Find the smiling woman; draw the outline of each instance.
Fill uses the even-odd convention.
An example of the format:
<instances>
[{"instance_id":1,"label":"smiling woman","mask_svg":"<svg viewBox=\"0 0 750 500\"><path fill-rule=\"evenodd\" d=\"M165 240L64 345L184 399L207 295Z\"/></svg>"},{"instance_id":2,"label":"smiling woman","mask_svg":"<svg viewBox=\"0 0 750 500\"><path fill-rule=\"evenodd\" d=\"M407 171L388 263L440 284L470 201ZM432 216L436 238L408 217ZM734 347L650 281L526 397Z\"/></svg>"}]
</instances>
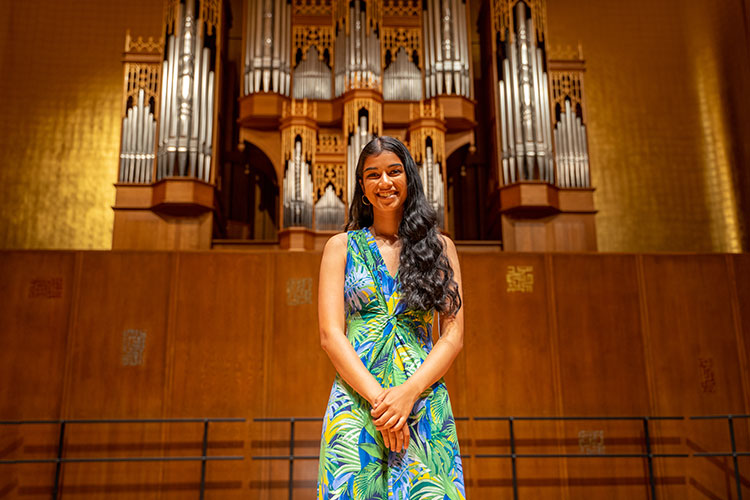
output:
<instances>
[{"instance_id":1,"label":"smiling woman","mask_svg":"<svg viewBox=\"0 0 750 500\"><path fill-rule=\"evenodd\" d=\"M337 370L326 412L321 441L317 499L370 499L465 498L464 480L453 413L443 377L463 345L463 318L461 276L454 242L438 233L435 212L426 201L417 167L405 146L395 138L379 137L370 142L361 152L356 171L356 184L346 231L329 239L322 256L319 286L319 320L321 344ZM440 336L433 346L432 324L437 313Z\"/></svg>"}]
</instances>

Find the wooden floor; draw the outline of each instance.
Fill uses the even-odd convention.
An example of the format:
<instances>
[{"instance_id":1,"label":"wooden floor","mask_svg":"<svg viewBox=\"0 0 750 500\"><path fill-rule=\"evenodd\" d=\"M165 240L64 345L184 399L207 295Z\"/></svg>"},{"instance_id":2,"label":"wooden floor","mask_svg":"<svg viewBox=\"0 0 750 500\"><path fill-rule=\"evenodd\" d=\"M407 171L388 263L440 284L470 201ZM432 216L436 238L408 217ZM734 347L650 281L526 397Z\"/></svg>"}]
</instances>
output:
<instances>
[{"instance_id":1,"label":"wooden floor","mask_svg":"<svg viewBox=\"0 0 750 500\"><path fill-rule=\"evenodd\" d=\"M0 251L0 419L243 417L244 423L211 423L208 441L208 455L242 455L245 460L207 463L206 498L288 499L289 462L253 460L254 455L289 455L289 423L253 421L262 417L322 417L334 373L318 342L316 302L319 252L136 252ZM481 458L481 454L510 454L509 421L476 419L489 416L684 416L749 413L750 255L518 254L473 251L461 252L466 314L465 347L446 378L456 416L470 417L457 423L469 499L513 499L513 474L509 458ZM575 458L518 458L516 472L519 499L649 499L649 469L644 458L607 458L600 455L645 453L643 421L554 421L522 420L514 422L516 454L573 454ZM692 456L652 459L657 498L688 499L737 498L733 459L695 457L694 453L731 450L727 420L652 421L649 426L653 453L687 454ZM63 498L172 499L198 498L202 464L198 462L66 463L60 468ZM202 454L203 423L130 423L66 425L64 457L198 456ZM0 426L0 460L55 458L58 448L58 424ZM55 475L55 464L0 465L0 498L50 498ZM294 461L294 499L314 499L317 459ZM319 451L320 421L295 423L295 454L315 457ZM750 451L749 422L734 422L737 450ZM750 495L750 459L741 456L739 463L743 495Z\"/></svg>"}]
</instances>

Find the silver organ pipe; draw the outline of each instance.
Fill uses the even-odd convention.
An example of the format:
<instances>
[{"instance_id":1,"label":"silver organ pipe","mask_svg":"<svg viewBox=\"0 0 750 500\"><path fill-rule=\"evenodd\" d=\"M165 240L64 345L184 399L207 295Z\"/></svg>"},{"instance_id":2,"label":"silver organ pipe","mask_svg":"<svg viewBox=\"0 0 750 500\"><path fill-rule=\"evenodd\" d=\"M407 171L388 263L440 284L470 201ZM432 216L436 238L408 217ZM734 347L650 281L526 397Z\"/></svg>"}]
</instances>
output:
<instances>
[{"instance_id":1,"label":"silver organ pipe","mask_svg":"<svg viewBox=\"0 0 750 500\"><path fill-rule=\"evenodd\" d=\"M162 70L161 111L158 143L157 166L157 180L174 175L196 177L206 182L210 181L214 108L215 73L211 67L211 61L214 56L214 49L204 45L203 31L204 25L203 20L195 18L195 0L185 0L184 9L181 3L176 6L175 32L168 36Z\"/></svg>"},{"instance_id":2,"label":"silver organ pipe","mask_svg":"<svg viewBox=\"0 0 750 500\"><path fill-rule=\"evenodd\" d=\"M379 86L380 82L380 41L373 26L367 26L366 4L361 0L354 0L348 9L348 19L349 33L347 33L344 24L338 25L334 44L335 60L335 81L334 86L335 98L341 95L351 88Z\"/></svg>"},{"instance_id":3,"label":"silver organ pipe","mask_svg":"<svg viewBox=\"0 0 750 500\"><path fill-rule=\"evenodd\" d=\"M288 160L284 180L284 196L283 200L284 212L284 227L299 226L312 228L312 203L313 189L312 178L308 162L302 157L302 145L301 138L296 138L292 158Z\"/></svg>"},{"instance_id":4,"label":"silver organ pipe","mask_svg":"<svg viewBox=\"0 0 750 500\"><path fill-rule=\"evenodd\" d=\"M414 63L410 61L405 49L402 46L397 52L395 57L391 63L383 72L383 98L386 100L402 100L417 101L422 100L422 76L420 70Z\"/></svg>"},{"instance_id":5,"label":"silver organ pipe","mask_svg":"<svg viewBox=\"0 0 750 500\"><path fill-rule=\"evenodd\" d=\"M332 98L331 77L331 70L323 61L319 59L319 54L316 47L312 46L308 51L305 59L302 60L294 70L294 77L292 80L293 89L292 94L294 99L315 99L328 100Z\"/></svg>"},{"instance_id":6,"label":"silver organ pipe","mask_svg":"<svg viewBox=\"0 0 750 500\"><path fill-rule=\"evenodd\" d=\"M290 91L290 82L291 4L286 0L248 0L248 6L246 10L245 30L245 51L243 87L244 95L261 92L273 92L288 96Z\"/></svg>"},{"instance_id":7,"label":"silver organ pipe","mask_svg":"<svg viewBox=\"0 0 750 500\"><path fill-rule=\"evenodd\" d=\"M577 116L576 111L571 106L571 101L565 99L565 109L560 114L560 118L556 125L554 133L556 148L556 160L558 168L558 176L557 185L564 188L590 187L590 173L587 146L586 127L582 122L581 117Z\"/></svg>"},{"instance_id":8,"label":"silver organ pipe","mask_svg":"<svg viewBox=\"0 0 750 500\"><path fill-rule=\"evenodd\" d=\"M425 97L429 98L441 94L453 94L471 97L471 80L469 62L469 53L468 36L466 26L466 0L426 0L423 15L423 31L425 38Z\"/></svg>"},{"instance_id":9,"label":"silver organ pipe","mask_svg":"<svg viewBox=\"0 0 750 500\"><path fill-rule=\"evenodd\" d=\"M319 230L338 230L342 229L345 223L346 213L346 207L343 201L335 194L335 190L332 184L328 184L323 194L315 204L315 228Z\"/></svg>"},{"instance_id":10,"label":"silver organ pipe","mask_svg":"<svg viewBox=\"0 0 750 500\"><path fill-rule=\"evenodd\" d=\"M152 173L154 156L154 136L156 128L156 122L153 112L145 101L145 91L140 88L135 104L128 109L122 123L120 166L118 181L132 183L152 183Z\"/></svg>"},{"instance_id":11,"label":"silver organ pipe","mask_svg":"<svg viewBox=\"0 0 750 500\"><path fill-rule=\"evenodd\" d=\"M541 48L537 47L533 19L527 15L527 7L522 1L516 4L516 32L508 36L505 45L506 58L502 61L502 78L498 85L499 120L501 129L502 151L502 169L503 183L508 184L525 180L540 180L554 183L554 164L552 160L552 139L547 74L544 68L544 54Z\"/></svg>"},{"instance_id":12,"label":"silver organ pipe","mask_svg":"<svg viewBox=\"0 0 750 500\"><path fill-rule=\"evenodd\" d=\"M424 159L422 164L419 169L425 195L427 200L436 212L438 219L438 225L444 227L443 215L444 205L444 183L442 177L442 173L441 164L434 160L433 146L428 144L425 148Z\"/></svg>"},{"instance_id":13,"label":"silver organ pipe","mask_svg":"<svg viewBox=\"0 0 750 500\"><path fill-rule=\"evenodd\" d=\"M347 146L347 195L348 205L351 205L355 188L357 163L361 152L365 145L371 141L374 136L368 132L368 118L365 114L359 117L358 127L349 137L349 142Z\"/></svg>"}]
</instances>

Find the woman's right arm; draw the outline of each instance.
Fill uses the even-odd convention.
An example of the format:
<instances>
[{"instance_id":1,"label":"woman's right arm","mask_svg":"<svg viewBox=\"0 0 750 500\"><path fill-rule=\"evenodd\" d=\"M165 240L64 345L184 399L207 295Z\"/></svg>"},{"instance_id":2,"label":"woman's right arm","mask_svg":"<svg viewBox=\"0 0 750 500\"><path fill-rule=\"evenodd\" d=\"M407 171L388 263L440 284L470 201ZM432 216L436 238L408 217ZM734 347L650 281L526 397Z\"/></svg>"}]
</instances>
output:
<instances>
[{"instance_id":1,"label":"woman's right arm","mask_svg":"<svg viewBox=\"0 0 750 500\"><path fill-rule=\"evenodd\" d=\"M383 389L358 356L345 334L344 288L347 247L347 232L332 236L325 245L320 268L318 306L319 328L321 346L327 354L339 375L356 391L372 404Z\"/></svg>"}]
</instances>

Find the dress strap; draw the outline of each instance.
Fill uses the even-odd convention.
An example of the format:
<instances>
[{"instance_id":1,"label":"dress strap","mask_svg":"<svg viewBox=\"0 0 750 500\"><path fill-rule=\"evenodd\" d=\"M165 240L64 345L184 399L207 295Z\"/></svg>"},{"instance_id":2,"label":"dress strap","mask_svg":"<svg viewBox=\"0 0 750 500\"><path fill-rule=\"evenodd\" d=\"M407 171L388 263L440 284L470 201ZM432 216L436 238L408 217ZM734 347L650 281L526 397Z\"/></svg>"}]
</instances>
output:
<instances>
[{"instance_id":1,"label":"dress strap","mask_svg":"<svg viewBox=\"0 0 750 500\"><path fill-rule=\"evenodd\" d=\"M359 249L360 254L365 261L368 268L376 281L378 281L379 275L378 271L379 267L371 248L370 247L369 242L365 233L365 229L360 229L351 232L350 234L355 240Z\"/></svg>"}]
</instances>

